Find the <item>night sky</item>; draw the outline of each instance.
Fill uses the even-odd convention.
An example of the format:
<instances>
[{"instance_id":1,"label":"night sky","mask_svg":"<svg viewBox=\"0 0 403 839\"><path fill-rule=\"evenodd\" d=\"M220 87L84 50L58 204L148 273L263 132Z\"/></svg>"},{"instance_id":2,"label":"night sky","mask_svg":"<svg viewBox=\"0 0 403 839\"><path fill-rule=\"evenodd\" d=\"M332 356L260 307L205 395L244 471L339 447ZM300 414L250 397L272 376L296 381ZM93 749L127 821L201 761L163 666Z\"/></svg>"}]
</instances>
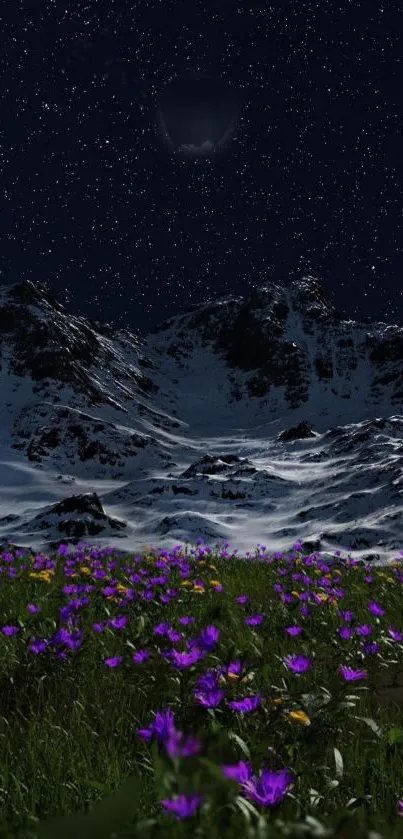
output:
<instances>
[{"instance_id":1,"label":"night sky","mask_svg":"<svg viewBox=\"0 0 403 839\"><path fill-rule=\"evenodd\" d=\"M403 94L402 17L386 3L278 0L273 3L219 3L170 0L134 2L127 0L14 0L1 10L0 95L0 285L28 279L43 283L73 313L145 333L158 322L217 294L244 294L270 280L282 284L309 273L318 278L343 316L358 319L369 317L403 324L403 173L402 150ZM240 116L231 140L222 152L209 158L181 159L166 147L156 117L156 107L169 80L198 72L226 82L236 94Z\"/></svg>"}]
</instances>

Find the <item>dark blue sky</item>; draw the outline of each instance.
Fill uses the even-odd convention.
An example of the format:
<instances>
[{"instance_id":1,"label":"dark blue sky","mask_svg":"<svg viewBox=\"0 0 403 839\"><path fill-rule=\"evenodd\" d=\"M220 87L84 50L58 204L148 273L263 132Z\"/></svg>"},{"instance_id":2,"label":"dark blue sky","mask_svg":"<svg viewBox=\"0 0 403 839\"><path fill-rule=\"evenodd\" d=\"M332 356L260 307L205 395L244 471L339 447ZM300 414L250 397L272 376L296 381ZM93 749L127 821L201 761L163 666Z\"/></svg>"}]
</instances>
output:
<instances>
[{"instance_id":1,"label":"dark blue sky","mask_svg":"<svg viewBox=\"0 0 403 839\"><path fill-rule=\"evenodd\" d=\"M348 318L373 317L403 324L402 83L403 61L401 46L403 27L400 13L367 3L317 2L233 3L109 0L67 3L38 0L15 0L2 14L0 117L0 150L2 193L0 221L0 284L26 279L43 282L72 312L144 332L159 321L216 294L243 294L268 280L282 281L310 273L322 281L333 301ZM235 135L222 154L207 160L182 160L169 155L156 125L155 108L159 93L169 80L189 71L204 72L226 81L238 95L242 113Z\"/></svg>"}]
</instances>

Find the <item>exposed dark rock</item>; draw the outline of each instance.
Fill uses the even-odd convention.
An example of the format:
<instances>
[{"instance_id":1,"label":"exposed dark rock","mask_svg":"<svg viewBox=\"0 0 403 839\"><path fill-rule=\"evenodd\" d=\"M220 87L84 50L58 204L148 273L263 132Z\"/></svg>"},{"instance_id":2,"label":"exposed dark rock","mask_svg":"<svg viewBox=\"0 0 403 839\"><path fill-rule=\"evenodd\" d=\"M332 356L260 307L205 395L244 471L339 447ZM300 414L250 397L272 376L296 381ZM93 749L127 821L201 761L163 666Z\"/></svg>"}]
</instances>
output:
<instances>
[{"instance_id":1,"label":"exposed dark rock","mask_svg":"<svg viewBox=\"0 0 403 839\"><path fill-rule=\"evenodd\" d=\"M298 439L315 438L316 435L308 425L306 421L301 421L300 423L280 433L278 439L284 442Z\"/></svg>"}]
</instances>

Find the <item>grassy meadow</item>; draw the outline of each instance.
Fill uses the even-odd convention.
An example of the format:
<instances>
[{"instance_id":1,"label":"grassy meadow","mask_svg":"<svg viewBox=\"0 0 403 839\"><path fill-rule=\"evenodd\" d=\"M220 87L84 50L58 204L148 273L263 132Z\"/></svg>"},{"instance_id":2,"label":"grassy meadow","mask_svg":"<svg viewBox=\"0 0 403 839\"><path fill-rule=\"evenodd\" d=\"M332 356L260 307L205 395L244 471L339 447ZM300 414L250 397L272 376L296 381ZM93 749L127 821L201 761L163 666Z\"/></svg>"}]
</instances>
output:
<instances>
[{"instance_id":1,"label":"grassy meadow","mask_svg":"<svg viewBox=\"0 0 403 839\"><path fill-rule=\"evenodd\" d=\"M262 545L244 558L229 549L207 546L199 539L197 546L119 557L110 549L99 549L80 543L72 555L64 544L53 555L0 551L0 838L107 839L177 837L271 839L277 837L361 837L391 839L403 835L403 557L383 569L340 556L330 561L304 555L298 542L290 553L270 555Z\"/></svg>"}]
</instances>

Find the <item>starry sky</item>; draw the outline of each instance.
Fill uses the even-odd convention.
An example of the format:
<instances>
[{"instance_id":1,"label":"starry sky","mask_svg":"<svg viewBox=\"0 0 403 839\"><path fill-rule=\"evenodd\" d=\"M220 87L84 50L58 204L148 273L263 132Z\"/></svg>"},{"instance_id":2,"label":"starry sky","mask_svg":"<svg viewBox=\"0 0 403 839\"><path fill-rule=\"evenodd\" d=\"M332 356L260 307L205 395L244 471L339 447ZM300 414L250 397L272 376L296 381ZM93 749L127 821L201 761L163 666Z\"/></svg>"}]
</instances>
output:
<instances>
[{"instance_id":1,"label":"starry sky","mask_svg":"<svg viewBox=\"0 0 403 839\"><path fill-rule=\"evenodd\" d=\"M155 324L215 295L244 294L270 280L282 284L308 273L318 278L343 316L360 320L367 317L403 324L403 224L402 185L403 59L402 52L403 14L385 2L369 4L363 0L302 0L213 3L209 0L129 0L15 0L0 12L2 47L0 55L0 167L2 187L0 213L0 285L28 279L43 283L73 313L146 334ZM162 91L173 80L194 73L206 74L231 86L239 108L238 123L223 152L204 158L182 158L167 148L156 115Z\"/></svg>"}]
</instances>

